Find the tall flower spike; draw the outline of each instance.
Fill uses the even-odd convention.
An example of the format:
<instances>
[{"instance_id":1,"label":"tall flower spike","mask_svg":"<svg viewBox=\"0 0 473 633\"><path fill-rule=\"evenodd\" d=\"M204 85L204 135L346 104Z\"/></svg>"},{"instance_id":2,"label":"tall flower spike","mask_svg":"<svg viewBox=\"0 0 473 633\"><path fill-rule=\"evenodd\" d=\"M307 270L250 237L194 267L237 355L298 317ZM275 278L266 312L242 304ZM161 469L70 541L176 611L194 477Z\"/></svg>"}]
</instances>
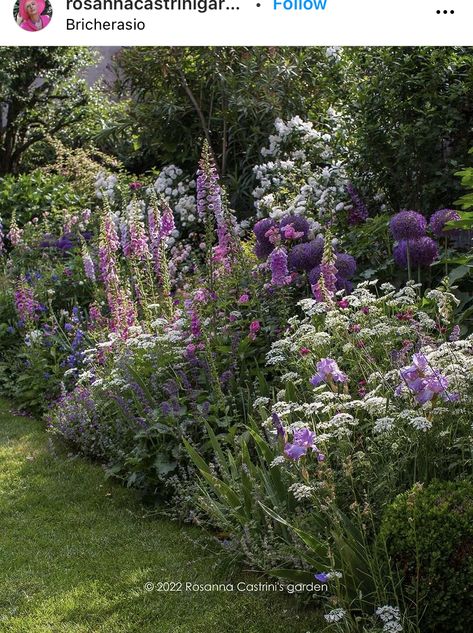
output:
<instances>
[{"instance_id":1,"label":"tall flower spike","mask_svg":"<svg viewBox=\"0 0 473 633\"><path fill-rule=\"evenodd\" d=\"M171 281L166 250L166 238L170 235L175 228L174 217L172 210L166 200L162 196L159 200L153 192L150 206L148 210L148 226L150 238L150 248L153 261L153 265L155 273L162 286L166 308L169 317L173 316L173 304L171 298Z\"/></svg>"},{"instance_id":2,"label":"tall flower spike","mask_svg":"<svg viewBox=\"0 0 473 633\"><path fill-rule=\"evenodd\" d=\"M218 245L214 250L214 260L227 263L227 256L230 249L231 237L224 206L222 200L222 190L219 184L219 178L217 169L211 151L210 146L206 140L203 147L201 160L199 162L199 167L197 181L197 208L199 215L203 218L208 219L211 215L216 220Z\"/></svg>"},{"instance_id":3,"label":"tall flower spike","mask_svg":"<svg viewBox=\"0 0 473 633\"><path fill-rule=\"evenodd\" d=\"M288 259L287 254L284 248L278 248L272 252L270 256L270 264L272 275L271 283L276 286L283 286L290 282L291 278L288 269Z\"/></svg>"},{"instance_id":4,"label":"tall flower spike","mask_svg":"<svg viewBox=\"0 0 473 633\"><path fill-rule=\"evenodd\" d=\"M356 225L364 223L368 217L368 210L357 189L350 183L346 187L347 192L351 199L352 207L348 215L348 223L351 225Z\"/></svg>"},{"instance_id":5,"label":"tall flower spike","mask_svg":"<svg viewBox=\"0 0 473 633\"><path fill-rule=\"evenodd\" d=\"M87 278L95 284L96 281L95 267L91 256L86 243L84 239L82 242L82 259L84 268L84 272Z\"/></svg>"},{"instance_id":6,"label":"tall flower spike","mask_svg":"<svg viewBox=\"0 0 473 633\"><path fill-rule=\"evenodd\" d=\"M0 255L4 253L5 252L5 248L3 226L3 221L1 217L0 218Z\"/></svg>"},{"instance_id":7,"label":"tall flower spike","mask_svg":"<svg viewBox=\"0 0 473 633\"><path fill-rule=\"evenodd\" d=\"M128 220L129 240L129 256L137 260L142 261L148 259L150 255L148 246L148 242L140 208L136 200L134 198L131 203Z\"/></svg>"},{"instance_id":8,"label":"tall flower spike","mask_svg":"<svg viewBox=\"0 0 473 633\"><path fill-rule=\"evenodd\" d=\"M12 246L16 246L20 244L23 231L19 228L16 222L16 215L14 211L13 211L10 224L10 229L6 237L11 241Z\"/></svg>"},{"instance_id":9,"label":"tall flower spike","mask_svg":"<svg viewBox=\"0 0 473 633\"><path fill-rule=\"evenodd\" d=\"M316 284L312 286L312 289L315 299L319 302L331 303L336 292L337 276L337 269L335 265L335 257L333 249L331 231L328 229L325 236L324 249L322 260L320 267L320 277Z\"/></svg>"}]
</instances>

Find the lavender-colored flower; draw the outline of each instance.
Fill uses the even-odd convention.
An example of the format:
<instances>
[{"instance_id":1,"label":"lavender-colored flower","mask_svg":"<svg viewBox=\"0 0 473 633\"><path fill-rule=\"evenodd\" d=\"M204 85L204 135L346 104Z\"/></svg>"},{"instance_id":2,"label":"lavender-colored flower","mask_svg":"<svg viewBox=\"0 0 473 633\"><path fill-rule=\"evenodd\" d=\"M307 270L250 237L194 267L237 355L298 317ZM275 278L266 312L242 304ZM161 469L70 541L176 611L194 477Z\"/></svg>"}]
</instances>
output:
<instances>
[{"instance_id":1,"label":"lavender-colored flower","mask_svg":"<svg viewBox=\"0 0 473 633\"><path fill-rule=\"evenodd\" d=\"M70 250L74 248L74 244L73 237L72 233L68 233L63 235L56 241L55 246L55 247L59 249L59 250L66 251Z\"/></svg>"},{"instance_id":2,"label":"lavender-colored flower","mask_svg":"<svg viewBox=\"0 0 473 633\"><path fill-rule=\"evenodd\" d=\"M336 361L330 358L324 358L319 361L316 366L317 372L310 380L310 383L314 386L318 386L323 383L346 383L348 379L347 375L340 370Z\"/></svg>"},{"instance_id":3,"label":"lavender-colored flower","mask_svg":"<svg viewBox=\"0 0 473 633\"><path fill-rule=\"evenodd\" d=\"M325 236L322 262L320 265L320 275L317 282L312 287L312 291L315 299L318 302L328 303L332 301L336 291L337 277L337 269L335 265L335 256L333 250L332 240L330 230L328 229Z\"/></svg>"},{"instance_id":4,"label":"lavender-colored flower","mask_svg":"<svg viewBox=\"0 0 473 633\"><path fill-rule=\"evenodd\" d=\"M313 240L302 244L298 244L292 247L288 255L288 268L292 271L309 271L317 265L321 263L324 247L324 241L322 237L318 237Z\"/></svg>"},{"instance_id":5,"label":"lavender-colored flower","mask_svg":"<svg viewBox=\"0 0 473 633\"><path fill-rule=\"evenodd\" d=\"M318 449L315 443L316 438L316 434L308 428L302 428L294 430L293 435L292 442L286 442L284 449L284 453L286 457L294 461L297 461L307 454L308 450L319 453Z\"/></svg>"},{"instance_id":6,"label":"lavender-colored flower","mask_svg":"<svg viewBox=\"0 0 473 633\"><path fill-rule=\"evenodd\" d=\"M171 208L167 202L163 197L161 203L161 213L159 235L161 239L170 236L175 229L175 222L173 213Z\"/></svg>"},{"instance_id":7,"label":"lavender-colored flower","mask_svg":"<svg viewBox=\"0 0 473 633\"><path fill-rule=\"evenodd\" d=\"M346 187L347 192L351 198L352 206L349 212L348 217L348 221L351 226L356 225L364 223L368 217L368 210L364 202L359 193L354 186L350 182Z\"/></svg>"},{"instance_id":8,"label":"lavender-colored flower","mask_svg":"<svg viewBox=\"0 0 473 633\"><path fill-rule=\"evenodd\" d=\"M301 446L308 448L315 446L315 437L316 437L315 433L307 428L302 428L300 429L296 429L293 434L293 442Z\"/></svg>"},{"instance_id":9,"label":"lavender-colored flower","mask_svg":"<svg viewBox=\"0 0 473 633\"><path fill-rule=\"evenodd\" d=\"M287 254L284 248L278 248L272 252L270 256L270 264L272 276L271 283L276 286L283 286L289 283L291 279L288 269L288 259Z\"/></svg>"},{"instance_id":10,"label":"lavender-colored flower","mask_svg":"<svg viewBox=\"0 0 473 633\"><path fill-rule=\"evenodd\" d=\"M297 215L287 215L281 219L280 223L279 228L283 236L287 239L295 239L290 237L295 234L293 233L300 234L299 238L307 239L310 228L309 222L303 216ZM292 231L289 231L286 238L285 227L292 227Z\"/></svg>"},{"instance_id":11,"label":"lavender-colored flower","mask_svg":"<svg viewBox=\"0 0 473 633\"><path fill-rule=\"evenodd\" d=\"M449 337L449 341L454 342L458 340L459 340L461 330L459 325L457 323L452 329L452 331Z\"/></svg>"},{"instance_id":12,"label":"lavender-colored flower","mask_svg":"<svg viewBox=\"0 0 473 633\"><path fill-rule=\"evenodd\" d=\"M82 247L82 258L85 276L91 281L95 284L96 280L95 267L91 256L86 244L84 240Z\"/></svg>"},{"instance_id":13,"label":"lavender-colored flower","mask_svg":"<svg viewBox=\"0 0 473 633\"><path fill-rule=\"evenodd\" d=\"M285 444L284 450L284 454L290 459L294 461L297 461L307 454L307 448L293 444L289 442Z\"/></svg>"},{"instance_id":14,"label":"lavender-colored flower","mask_svg":"<svg viewBox=\"0 0 473 633\"><path fill-rule=\"evenodd\" d=\"M412 365L400 369L399 374L403 381L396 390L396 395L401 395L403 384L407 385L408 389L415 395L416 399L421 405L432 400L439 395L445 400L456 400L456 394L447 394L448 383L448 378L430 366L426 357L421 353L415 353L412 358Z\"/></svg>"},{"instance_id":15,"label":"lavender-colored flower","mask_svg":"<svg viewBox=\"0 0 473 633\"><path fill-rule=\"evenodd\" d=\"M335 266L337 269L337 275L345 280L350 279L354 276L357 266L356 261L354 257L346 253L339 253L336 255Z\"/></svg>"},{"instance_id":16,"label":"lavender-colored flower","mask_svg":"<svg viewBox=\"0 0 473 633\"><path fill-rule=\"evenodd\" d=\"M395 240L400 241L400 240L415 239L424 236L427 226L427 219L421 214L412 210L403 210L393 216L390 222L390 230Z\"/></svg>"},{"instance_id":17,"label":"lavender-colored flower","mask_svg":"<svg viewBox=\"0 0 473 633\"><path fill-rule=\"evenodd\" d=\"M429 226L430 231L438 238L448 235L454 235L459 233L459 231L455 229L451 229L444 226L448 222L454 221L462 219L457 211L450 209L440 209L433 214L430 219Z\"/></svg>"},{"instance_id":18,"label":"lavender-colored flower","mask_svg":"<svg viewBox=\"0 0 473 633\"><path fill-rule=\"evenodd\" d=\"M211 215L215 218L217 229L218 245L215 250L214 255L215 260L221 262L228 268L227 256L229 252L232 239L224 207L222 201L222 191L220 186L218 173L209 144L205 140L202 152L202 156L199 165L196 188L197 192L197 209L199 214L203 219Z\"/></svg>"},{"instance_id":19,"label":"lavender-colored flower","mask_svg":"<svg viewBox=\"0 0 473 633\"><path fill-rule=\"evenodd\" d=\"M329 579L328 573L320 572L315 574L314 573L314 578L319 581L323 583L327 583Z\"/></svg>"},{"instance_id":20,"label":"lavender-colored flower","mask_svg":"<svg viewBox=\"0 0 473 633\"><path fill-rule=\"evenodd\" d=\"M19 285L14 295L15 307L20 320L25 323L26 323L37 318L37 313L40 306L34 297L33 290L25 283L24 279L20 279Z\"/></svg>"},{"instance_id":21,"label":"lavender-colored flower","mask_svg":"<svg viewBox=\"0 0 473 633\"><path fill-rule=\"evenodd\" d=\"M261 242L257 241L254 248L254 252L257 257L262 261L266 261L268 257L271 253L274 250L275 246L269 242Z\"/></svg>"},{"instance_id":22,"label":"lavender-colored flower","mask_svg":"<svg viewBox=\"0 0 473 633\"><path fill-rule=\"evenodd\" d=\"M410 260L411 266L415 266L425 267L429 266L438 258L438 246L436 242L429 237L425 236L418 239L404 240L399 241L395 246L393 250L394 261L401 267L408 268L408 255Z\"/></svg>"},{"instance_id":23,"label":"lavender-colored flower","mask_svg":"<svg viewBox=\"0 0 473 633\"><path fill-rule=\"evenodd\" d=\"M150 255L148 244L148 240L141 214L141 210L136 201L132 201L128 220L129 242L128 256L142 261L148 259Z\"/></svg>"}]
</instances>

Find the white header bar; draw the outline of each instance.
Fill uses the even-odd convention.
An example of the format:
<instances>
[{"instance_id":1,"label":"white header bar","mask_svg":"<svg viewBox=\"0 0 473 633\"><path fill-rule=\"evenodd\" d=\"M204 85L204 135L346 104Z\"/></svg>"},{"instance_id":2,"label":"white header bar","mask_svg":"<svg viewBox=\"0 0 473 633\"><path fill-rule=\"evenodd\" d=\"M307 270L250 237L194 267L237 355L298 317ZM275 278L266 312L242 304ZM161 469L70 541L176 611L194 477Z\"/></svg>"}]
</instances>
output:
<instances>
[{"instance_id":1,"label":"white header bar","mask_svg":"<svg viewBox=\"0 0 473 633\"><path fill-rule=\"evenodd\" d=\"M473 45L473 0L179 0L51 0L53 14L50 23L44 28L35 32L24 30L16 22L13 14L14 0L2 0L0 6L0 45L90 45L97 46L120 45L165 45L454 45Z\"/></svg>"}]
</instances>

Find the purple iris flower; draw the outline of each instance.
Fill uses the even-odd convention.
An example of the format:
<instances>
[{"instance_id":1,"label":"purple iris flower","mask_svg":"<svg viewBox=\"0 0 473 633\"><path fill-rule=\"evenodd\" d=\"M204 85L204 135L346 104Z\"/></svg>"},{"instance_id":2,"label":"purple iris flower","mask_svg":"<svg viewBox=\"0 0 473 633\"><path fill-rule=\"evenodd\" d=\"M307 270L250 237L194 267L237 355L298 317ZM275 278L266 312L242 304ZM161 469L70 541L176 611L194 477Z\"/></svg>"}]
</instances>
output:
<instances>
[{"instance_id":1,"label":"purple iris flower","mask_svg":"<svg viewBox=\"0 0 473 633\"><path fill-rule=\"evenodd\" d=\"M328 574L327 574L323 572L319 572L319 573L314 574L315 579L316 579L321 582L324 583L328 582L329 578Z\"/></svg>"},{"instance_id":2,"label":"purple iris flower","mask_svg":"<svg viewBox=\"0 0 473 633\"><path fill-rule=\"evenodd\" d=\"M317 373L310 379L310 383L314 386L318 386L325 382L346 383L348 379L347 375L340 370L336 361L330 358L323 358L317 364Z\"/></svg>"},{"instance_id":3,"label":"purple iris flower","mask_svg":"<svg viewBox=\"0 0 473 633\"><path fill-rule=\"evenodd\" d=\"M284 450L284 454L290 459L297 462L301 458L306 455L307 451L307 447L297 445L297 444L286 443Z\"/></svg>"},{"instance_id":4,"label":"purple iris flower","mask_svg":"<svg viewBox=\"0 0 473 633\"><path fill-rule=\"evenodd\" d=\"M303 428L295 430L293 436L293 440L297 445L309 448L313 447L315 442L315 433L307 428Z\"/></svg>"}]
</instances>

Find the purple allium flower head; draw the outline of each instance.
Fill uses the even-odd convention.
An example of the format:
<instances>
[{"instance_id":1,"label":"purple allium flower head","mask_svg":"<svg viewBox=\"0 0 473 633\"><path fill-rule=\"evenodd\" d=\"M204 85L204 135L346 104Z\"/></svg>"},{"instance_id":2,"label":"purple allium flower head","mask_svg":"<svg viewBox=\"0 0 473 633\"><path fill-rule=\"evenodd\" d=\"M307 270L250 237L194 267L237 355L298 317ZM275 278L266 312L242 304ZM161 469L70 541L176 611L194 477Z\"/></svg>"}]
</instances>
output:
<instances>
[{"instance_id":1,"label":"purple allium flower head","mask_svg":"<svg viewBox=\"0 0 473 633\"><path fill-rule=\"evenodd\" d=\"M271 253L274 250L275 246L269 242L261 242L257 241L254 248L254 252L258 259L265 261Z\"/></svg>"},{"instance_id":2,"label":"purple allium flower head","mask_svg":"<svg viewBox=\"0 0 473 633\"><path fill-rule=\"evenodd\" d=\"M292 271L308 271L321 263L324 247L324 241L322 237L318 237L311 241L293 246L289 252L288 259L288 268Z\"/></svg>"},{"instance_id":3,"label":"purple allium flower head","mask_svg":"<svg viewBox=\"0 0 473 633\"><path fill-rule=\"evenodd\" d=\"M281 219L279 227L283 235L285 235L285 231L282 230L286 227L291 226L295 233L303 233L299 238L307 239L310 227L309 223L305 217L298 215L287 215ZM292 232L288 234L288 239L292 239L289 237L292 233Z\"/></svg>"},{"instance_id":4,"label":"purple allium flower head","mask_svg":"<svg viewBox=\"0 0 473 633\"><path fill-rule=\"evenodd\" d=\"M316 366L318 372L310 379L310 383L314 386L318 386L324 382L345 383L348 379L347 375L340 370L336 361L330 358L324 358L319 361Z\"/></svg>"},{"instance_id":5,"label":"purple allium flower head","mask_svg":"<svg viewBox=\"0 0 473 633\"><path fill-rule=\"evenodd\" d=\"M350 225L356 225L361 224L367 220L368 216L368 210L364 202L359 193L351 183L346 186L347 192L351 198L352 206L349 212L348 221Z\"/></svg>"},{"instance_id":6,"label":"purple allium flower head","mask_svg":"<svg viewBox=\"0 0 473 633\"><path fill-rule=\"evenodd\" d=\"M335 265L337 269L338 276L346 280L352 278L356 271L357 266L356 261L354 257L346 253L338 253L336 256Z\"/></svg>"},{"instance_id":7,"label":"purple allium flower head","mask_svg":"<svg viewBox=\"0 0 473 633\"><path fill-rule=\"evenodd\" d=\"M408 264L408 248L409 250L409 256L411 265L415 267L417 266L424 267L431 265L438 257L438 246L436 242L429 237L425 236L418 239L404 240L399 241L395 246L393 250L394 261L401 267L407 268Z\"/></svg>"},{"instance_id":8,"label":"purple allium flower head","mask_svg":"<svg viewBox=\"0 0 473 633\"><path fill-rule=\"evenodd\" d=\"M459 231L454 229L450 229L444 225L448 222L462 219L457 211L450 209L440 209L433 214L430 219L429 226L430 231L438 238L448 235L454 235L459 233Z\"/></svg>"},{"instance_id":9,"label":"purple allium flower head","mask_svg":"<svg viewBox=\"0 0 473 633\"><path fill-rule=\"evenodd\" d=\"M393 216L390 222L390 230L395 240L400 241L400 240L415 239L424 236L427 226L427 221L425 217L417 211L409 210L403 210Z\"/></svg>"},{"instance_id":10,"label":"purple allium flower head","mask_svg":"<svg viewBox=\"0 0 473 633\"><path fill-rule=\"evenodd\" d=\"M276 226L275 221L270 218L266 218L257 222L253 227L253 231L259 243L264 244L269 243L269 239L266 236L267 231Z\"/></svg>"},{"instance_id":11,"label":"purple allium flower head","mask_svg":"<svg viewBox=\"0 0 473 633\"><path fill-rule=\"evenodd\" d=\"M290 282L290 278L288 270L288 259L287 254L284 248L277 248L270 254L270 264L272 276L271 283L276 286L283 286Z\"/></svg>"}]
</instances>

